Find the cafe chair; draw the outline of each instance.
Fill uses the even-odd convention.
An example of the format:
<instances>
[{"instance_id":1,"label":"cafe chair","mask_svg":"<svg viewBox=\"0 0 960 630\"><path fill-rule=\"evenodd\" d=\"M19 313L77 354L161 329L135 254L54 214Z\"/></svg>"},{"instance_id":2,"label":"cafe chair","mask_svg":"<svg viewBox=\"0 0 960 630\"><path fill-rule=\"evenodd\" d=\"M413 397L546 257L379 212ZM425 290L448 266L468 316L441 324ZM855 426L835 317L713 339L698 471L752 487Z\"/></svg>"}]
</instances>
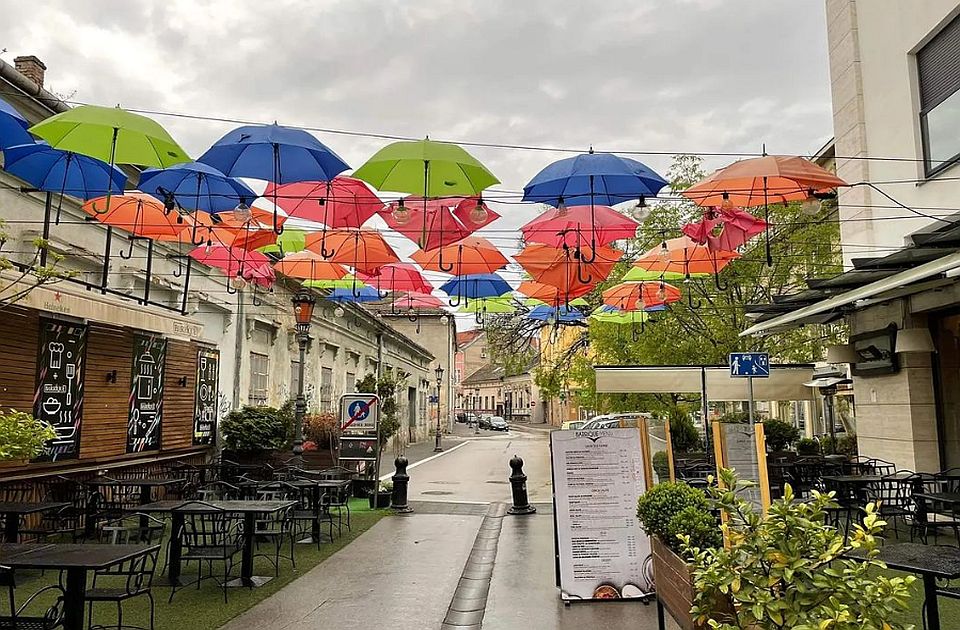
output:
<instances>
[{"instance_id":1,"label":"cafe chair","mask_svg":"<svg viewBox=\"0 0 960 630\"><path fill-rule=\"evenodd\" d=\"M96 571L93 576L91 585L85 590L85 596L88 606L88 627L92 629L123 628L123 603L137 597L146 597L149 601L149 629L154 630L155 614L155 603L152 592L152 582L158 560L159 548L155 548L128 560L124 561L107 568ZM94 603L114 603L117 608L117 626L92 625ZM123 535L114 536L112 544L133 544L140 534L133 534L134 538ZM113 532L132 532L127 529L118 529Z\"/></svg>"},{"instance_id":2,"label":"cafe chair","mask_svg":"<svg viewBox=\"0 0 960 630\"><path fill-rule=\"evenodd\" d=\"M173 532L182 545L181 561L184 566L196 561L198 568L196 584L198 591L202 580L212 578L221 584L225 604L227 600L227 583L234 565L234 558L242 553L243 543L242 523L232 518L229 514L213 505L202 501L191 501L179 507L184 511L184 523L180 531ZM213 565L216 561L223 564L223 578L220 582L213 572ZM169 600L171 603L178 588L175 584L171 589ZM208 566L209 575L203 578L203 564ZM202 511L190 511L194 508L202 508Z\"/></svg>"},{"instance_id":3,"label":"cafe chair","mask_svg":"<svg viewBox=\"0 0 960 630\"><path fill-rule=\"evenodd\" d=\"M899 541L899 529L897 525L898 519L905 527L912 512L911 487L905 475L895 473L883 477L880 481L866 485L866 498L869 503L874 503L878 505L878 513L893 529L895 537Z\"/></svg>"},{"instance_id":4,"label":"cafe chair","mask_svg":"<svg viewBox=\"0 0 960 630\"><path fill-rule=\"evenodd\" d=\"M939 479L943 481L944 491L954 493L960 492L960 468L952 468L935 474L935 476Z\"/></svg>"},{"instance_id":5,"label":"cafe chair","mask_svg":"<svg viewBox=\"0 0 960 630\"><path fill-rule=\"evenodd\" d=\"M333 510L337 511L337 520L338 534L342 536L342 528L344 523L343 512L346 511L346 525L349 532L351 529L351 516L349 502L351 495L351 484L349 481L344 487L337 489L331 489L323 495L322 503L327 512L332 515Z\"/></svg>"},{"instance_id":6,"label":"cafe chair","mask_svg":"<svg viewBox=\"0 0 960 630\"><path fill-rule=\"evenodd\" d=\"M925 545L928 541L928 535L932 531L934 535L934 543L938 544L940 531L944 529L952 530L956 541L960 546L960 515L951 512L950 506L917 496L918 493L932 494L943 492L944 482L934 475L927 473L914 473L904 479L909 484L912 494L913 510L911 526L911 540L914 535L918 535Z\"/></svg>"},{"instance_id":7,"label":"cafe chair","mask_svg":"<svg viewBox=\"0 0 960 630\"><path fill-rule=\"evenodd\" d=\"M15 600L15 593L16 583L13 569L0 565L0 587L5 587L8 592L8 598L9 614L0 613L0 630L53 630L62 626L64 612L63 608L64 592L60 586L56 585L47 586L34 593L18 606ZM27 609L37 597L49 591L56 591L58 594L55 602L40 615L30 615L26 613Z\"/></svg>"},{"instance_id":8,"label":"cafe chair","mask_svg":"<svg viewBox=\"0 0 960 630\"><path fill-rule=\"evenodd\" d=\"M60 476L46 485L42 501L70 504L56 510L45 512L39 515L39 519L20 527L21 538L45 542L52 538L66 540L75 543L84 537L88 505L88 494L84 485L78 481Z\"/></svg>"},{"instance_id":9,"label":"cafe chair","mask_svg":"<svg viewBox=\"0 0 960 630\"><path fill-rule=\"evenodd\" d=\"M275 575L279 576L279 567L281 557L290 561L292 568L296 568L294 549L296 534L295 522L293 517L295 505L285 510L277 512L259 514L255 520L255 537L258 549L260 540L266 540L274 544L274 554L270 555L256 553L257 556L265 557L274 565ZM299 501L300 495L299 489L283 481L269 483L256 489L256 501ZM289 542L289 556L282 555L282 549L285 542Z\"/></svg>"},{"instance_id":10,"label":"cafe chair","mask_svg":"<svg viewBox=\"0 0 960 630\"><path fill-rule=\"evenodd\" d=\"M166 522L152 515L144 513L133 513L105 523L99 528L99 542L106 544L144 544L148 545L161 544L166 526Z\"/></svg>"},{"instance_id":11,"label":"cafe chair","mask_svg":"<svg viewBox=\"0 0 960 630\"><path fill-rule=\"evenodd\" d=\"M199 488L197 492L197 498L201 501L232 500L237 500L242 498L243 494L242 490L237 486L223 481L216 481L207 484Z\"/></svg>"}]
</instances>

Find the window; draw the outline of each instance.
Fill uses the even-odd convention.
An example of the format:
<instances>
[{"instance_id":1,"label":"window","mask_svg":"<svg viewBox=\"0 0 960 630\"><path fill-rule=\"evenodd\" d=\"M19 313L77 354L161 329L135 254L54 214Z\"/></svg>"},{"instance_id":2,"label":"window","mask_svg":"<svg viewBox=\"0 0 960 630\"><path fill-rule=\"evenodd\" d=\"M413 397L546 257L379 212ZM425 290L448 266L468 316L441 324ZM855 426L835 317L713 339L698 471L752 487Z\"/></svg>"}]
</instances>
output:
<instances>
[{"instance_id":1,"label":"window","mask_svg":"<svg viewBox=\"0 0 960 630\"><path fill-rule=\"evenodd\" d=\"M357 392L356 383L356 377L355 373L347 372L346 375L345 388L345 392Z\"/></svg>"},{"instance_id":2,"label":"window","mask_svg":"<svg viewBox=\"0 0 960 630\"><path fill-rule=\"evenodd\" d=\"M916 54L920 97L920 118L926 175L930 176L956 163L960 157L960 17L954 19L925 45Z\"/></svg>"},{"instance_id":3,"label":"window","mask_svg":"<svg viewBox=\"0 0 960 630\"><path fill-rule=\"evenodd\" d=\"M324 366L321 370L320 405L322 410L329 410L332 406L332 394L333 384L332 369Z\"/></svg>"},{"instance_id":4,"label":"window","mask_svg":"<svg viewBox=\"0 0 960 630\"><path fill-rule=\"evenodd\" d=\"M248 400L250 405L257 406L265 406L268 402L268 379L269 357L264 354L250 352L250 383Z\"/></svg>"}]
</instances>

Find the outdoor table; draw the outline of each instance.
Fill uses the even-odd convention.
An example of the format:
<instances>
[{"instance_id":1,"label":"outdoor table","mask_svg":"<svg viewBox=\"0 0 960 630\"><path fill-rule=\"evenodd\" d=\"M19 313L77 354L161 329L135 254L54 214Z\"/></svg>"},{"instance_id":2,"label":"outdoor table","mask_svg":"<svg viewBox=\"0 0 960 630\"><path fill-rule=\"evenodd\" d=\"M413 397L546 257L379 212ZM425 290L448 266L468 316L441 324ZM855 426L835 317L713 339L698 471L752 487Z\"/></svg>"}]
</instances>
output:
<instances>
[{"instance_id":1,"label":"outdoor table","mask_svg":"<svg viewBox=\"0 0 960 630\"><path fill-rule=\"evenodd\" d=\"M960 577L960 548L948 546L928 545L913 543L895 543L880 547L878 556L889 568L920 575L923 581L926 605L928 630L941 630L937 594L936 579L955 579Z\"/></svg>"},{"instance_id":2,"label":"outdoor table","mask_svg":"<svg viewBox=\"0 0 960 630\"><path fill-rule=\"evenodd\" d=\"M868 484L881 482L885 476L877 475L829 475L821 477L826 486L833 485L839 487L845 486L852 488L852 492L843 492L844 497L855 497L862 503L866 503L865 491Z\"/></svg>"},{"instance_id":3,"label":"outdoor table","mask_svg":"<svg viewBox=\"0 0 960 630\"><path fill-rule=\"evenodd\" d=\"M320 540L320 523L322 496L322 491L328 489L340 491L344 489L350 484L350 480L315 479L309 478L300 478L286 481L268 482L246 481L236 484L240 487L245 489L268 486L272 483L291 486L301 491L310 491L312 504L314 509L314 517L311 527L311 536L296 542L306 544Z\"/></svg>"},{"instance_id":4,"label":"outdoor table","mask_svg":"<svg viewBox=\"0 0 960 630\"><path fill-rule=\"evenodd\" d=\"M69 506L71 504L64 502L0 502L0 511L4 516L5 521L4 528L4 534L3 541L10 543L14 543L18 542L20 517L24 515L39 513L61 509Z\"/></svg>"},{"instance_id":5,"label":"outdoor table","mask_svg":"<svg viewBox=\"0 0 960 630\"><path fill-rule=\"evenodd\" d=\"M102 570L119 563L159 549L159 546L121 544L113 545L83 544L2 544L0 548L0 564L16 569L62 570L66 571L63 629L68 630L83 630L86 604L87 575L89 571Z\"/></svg>"},{"instance_id":6,"label":"outdoor table","mask_svg":"<svg viewBox=\"0 0 960 630\"><path fill-rule=\"evenodd\" d=\"M187 479L181 478L140 478L138 479L104 479L91 481L88 485L100 487L139 487L139 495L138 499L140 506L153 502L153 488L164 487L177 485L185 483Z\"/></svg>"},{"instance_id":7,"label":"outdoor table","mask_svg":"<svg viewBox=\"0 0 960 630\"><path fill-rule=\"evenodd\" d=\"M203 503L228 513L242 515L244 519L243 528L243 546L240 578L230 581L227 586L243 586L258 587L269 581L271 577L253 575L253 563L256 531L255 520L257 515L275 513L296 505L296 501L214 500ZM184 526L186 512L201 513L209 510L197 502L177 500L163 500L129 509L145 513L172 513L172 532L169 545L168 566L168 579L171 584L180 585L182 544L178 533ZM189 504L193 504L188 508L180 509Z\"/></svg>"}]
</instances>

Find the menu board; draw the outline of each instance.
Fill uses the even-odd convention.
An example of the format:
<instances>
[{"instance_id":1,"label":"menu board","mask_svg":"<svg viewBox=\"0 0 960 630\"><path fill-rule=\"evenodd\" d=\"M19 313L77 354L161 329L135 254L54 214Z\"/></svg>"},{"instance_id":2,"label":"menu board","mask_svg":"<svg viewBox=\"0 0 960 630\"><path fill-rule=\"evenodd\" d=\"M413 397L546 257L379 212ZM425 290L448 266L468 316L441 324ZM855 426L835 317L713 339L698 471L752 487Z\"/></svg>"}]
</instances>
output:
<instances>
[{"instance_id":1,"label":"menu board","mask_svg":"<svg viewBox=\"0 0 960 630\"><path fill-rule=\"evenodd\" d=\"M715 448L720 467L735 469L739 480L750 481L757 485L745 489L740 496L759 509L764 509L770 505L769 486L765 484L767 479L765 453L758 445L765 442L762 433L763 425L759 423L751 424L715 423Z\"/></svg>"},{"instance_id":2,"label":"menu board","mask_svg":"<svg viewBox=\"0 0 960 630\"><path fill-rule=\"evenodd\" d=\"M40 319L40 329L37 374L33 413L34 417L51 425L58 436L46 445L43 454L35 461L54 461L78 458L83 401L83 384L85 361L87 327L81 324L45 319Z\"/></svg>"},{"instance_id":3,"label":"menu board","mask_svg":"<svg viewBox=\"0 0 960 630\"><path fill-rule=\"evenodd\" d=\"M551 433L552 470L555 504L555 531L559 561L558 579L562 600L620 599L644 597L652 592L651 551L649 538L641 528L636 515L637 500L647 489L639 431L635 428L620 429L557 431Z\"/></svg>"},{"instance_id":4,"label":"menu board","mask_svg":"<svg viewBox=\"0 0 960 630\"><path fill-rule=\"evenodd\" d=\"M164 372L166 349L166 339L158 335L134 334L131 386L129 398L129 408L127 442L127 453L155 450L160 449Z\"/></svg>"},{"instance_id":5,"label":"menu board","mask_svg":"<svg viewBox=\"0 0 960 630\"><path fill-rule=\"evenodd\" d=\"M217 414L219 363L219 351L214 349L202 348L198 350L194 419L193 445L200 445L213 444L215 437Z\"/></svg>"}]
</instances>

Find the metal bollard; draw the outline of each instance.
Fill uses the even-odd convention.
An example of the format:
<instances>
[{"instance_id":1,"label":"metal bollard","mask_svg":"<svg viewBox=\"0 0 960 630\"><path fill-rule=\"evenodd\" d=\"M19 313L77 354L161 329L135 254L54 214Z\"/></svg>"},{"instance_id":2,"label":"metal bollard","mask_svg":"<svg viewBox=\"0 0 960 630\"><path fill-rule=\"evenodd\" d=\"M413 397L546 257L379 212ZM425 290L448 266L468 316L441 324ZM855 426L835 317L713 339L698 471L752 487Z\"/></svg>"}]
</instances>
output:
<instances>
[{"instance_id":1,"label":"metal bollard","mask_svg":"<svg viewBox=\"0 0 960 630\"><path fill-rule=\"evenodd\" d=\"M512 515L517 515L532 514L536 512L536 508L529 504L526 485L527 477L522 471L523 461L519 456L515 455L509 462L512 472L510 479L512 490L513 505L509 508L508 513Z\"/></svg>"},{"instance_id":2,"label":"metal bollard","mask_svg":"<svg viewBox=\"0 0 960 630\"><path fill-rule=\"evenodd\" d=\"M408 460L402 456L398 456L395 461L396 471L392 478L393 486L391 501L394 512L403 513L408 513L413 511L407 502L409 476L406 471L408 464Z\"/></svg>"}]
</instances>

